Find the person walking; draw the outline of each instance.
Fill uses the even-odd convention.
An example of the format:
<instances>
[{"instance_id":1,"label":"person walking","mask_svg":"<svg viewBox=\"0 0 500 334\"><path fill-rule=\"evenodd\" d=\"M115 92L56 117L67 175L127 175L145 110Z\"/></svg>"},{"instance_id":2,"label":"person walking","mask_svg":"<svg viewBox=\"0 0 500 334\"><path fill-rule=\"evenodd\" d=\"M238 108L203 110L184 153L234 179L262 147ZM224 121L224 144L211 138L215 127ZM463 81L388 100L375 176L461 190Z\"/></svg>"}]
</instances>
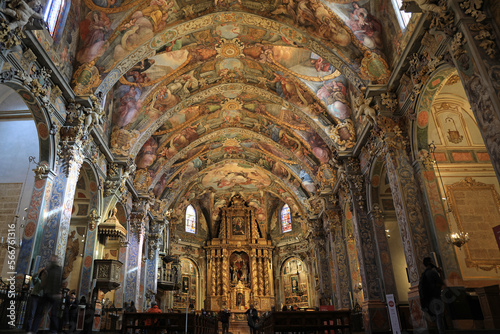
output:
<instances>
[{"instance_id":1,"label":"person walking","mask_svg":"<svg viewBox=\"0 0 500 334\"><path fill-rule=\"evenodd\" d=\"M33 280L34 287L33 288L30 299L30 304L31 304L27 319L26 320L26 330L28 334L35 332L36 333L40 324L42 318L43 310L43 306L41 302L43 295L42 279L44 280L47 273L45 269L41 269L38 274L34 275ZM40 314L39 318L36 314Z\"/></svg>"},{"instance_id":2,"label":"person walking","mask_svg":"<svg viewBox=\"0 0 500 334\"><path fill-rule=\"evenodd\" d=\"M59 264L58 260L59 260L58 256L52 254L49 264L44 270L46 271L41 278L41 287L43 290L43 295L36 310L31 330L33 333L37 333L42 319L45 312L50 313L50 332L56 334L59 327L59 321L58 314L61 295L62 268Z\"/></svg>"},{"instance_id":3,"label":"person walking","mask_svg":"<svg viewBox=\"0 0 500 334\"><path fill-rule=\"evenodd\" d=\"M257 310L255 309L253 304L251 304L250 303L249 308L245 313L247 316L247 322L250 328L250 333L252 334L256 334L256 331L258 324L259 319Z\"/></svg>"},{"instance_id":4,"label":"person walking","mask_svg":"<svg viewBox=\"0 0 500 334\"><path fill-rule=\"evenodd\" d=\"M70 294L69 304L68 308L69 324L69 328L67 333L72 333L76 332L76 324L78 312L78 302L76 296L76 294L73 290Z\"/></svg>"},{"instance_id":5,"label":"person walking","mask_svg":"<svg viewBox=\"0 0 500 334\"><path fill-rule=\"evenodd\" d=\"M230 311L226 308L220 312L219 318L222 324L222 334L224 334L228 333L229 325Z\"/></svg>"},{"instance_id":6,"label":"person walking","mask_svg":"<svg viewBox=\"0 0 500 334\"><path fill-rule=\"evenodd\" d=\"M50 312L50 333L57 334L59 327L59 309L62 295L61 294L62 271L62 267L59 263L59 259L57 255L52 255L49 264L46 269L47 271L46 279L42 281L44 292L44 305L46 306L47 312Z\"/></svg>"},{"instance_id":7,"label":"person walking","mask_svg":"<svg viewBox=\"0 0 500 334\"><path fill-rule=\"evenodd\" d=\"M431 320L436 322L438 333L443 334L445 333L444 315L444 304L441 298L441 292L446 286L445 282L443 281L441 268L436 267L432 262L432 260L429 256L423 259L423 263L426 269L422 274L419 281L419 289L420 301L422 310L430 316Z\"/></svg>"}]
</instances>

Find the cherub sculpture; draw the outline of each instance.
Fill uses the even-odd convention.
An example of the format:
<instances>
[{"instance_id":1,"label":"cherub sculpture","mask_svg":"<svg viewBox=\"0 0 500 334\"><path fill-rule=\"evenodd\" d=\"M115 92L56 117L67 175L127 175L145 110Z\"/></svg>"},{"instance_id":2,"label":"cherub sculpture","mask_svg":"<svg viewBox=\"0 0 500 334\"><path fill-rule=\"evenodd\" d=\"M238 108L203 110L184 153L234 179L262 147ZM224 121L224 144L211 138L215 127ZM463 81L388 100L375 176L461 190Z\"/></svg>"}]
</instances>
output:
<instances>
[{"instance_id":1,"label":"cherub sculpture","mask_svg":"<svg viewBox=\"0 0 500 334\"><path fill-rule=\"evenodd\" d=\"M370 105L373 99L373 97L366 98L362 95L360 95L356 100L357 109L356 118L357 119L362 115L364 115L367 120L373 125L376 124L377 120L377 113L374 107L371 107Z\"/></svg>"},{"instance_id":2,"label":"cherub sculpture","mask_svg":"<svg viewBox=\"0 0 500 334\"><path fill-rule=\"evenodd\" d=\"M23 0L14 0L9 2L7 6L9 8L0 9L0 13L1 12L11 17L10 24L9 22L8 27L11 31L17 28L23 28L28 22L31 17L43 20L42 8L41 4L39 0L34 0L28 3Z\"/></svg>"}]
</instances>

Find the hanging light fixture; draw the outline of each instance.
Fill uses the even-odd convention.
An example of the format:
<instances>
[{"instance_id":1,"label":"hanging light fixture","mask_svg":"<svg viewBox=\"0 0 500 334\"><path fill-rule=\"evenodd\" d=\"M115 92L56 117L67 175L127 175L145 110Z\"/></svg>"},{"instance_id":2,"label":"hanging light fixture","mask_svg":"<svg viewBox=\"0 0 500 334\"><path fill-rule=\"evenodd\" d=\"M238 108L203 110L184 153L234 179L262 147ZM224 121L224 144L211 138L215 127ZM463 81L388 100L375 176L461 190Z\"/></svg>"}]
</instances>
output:
<instances>
[{"instance_id":1,"label":"hanging light fixture","mask_svg":"<svg viewBox=\"0 0 500 334\"><path fill-rule=\"evenodd\" d=\"M443 191L443 195L442 200L445 201L447 209L445 210L449 213L453 214L453 211L451 207L447 198L446 191L444 185L435 154L436 146L433 141L429 145L429 151L433 156L433 163L435 164L437 172ZM468 233L462 232L454 233L450 231L450 233L446 235L446 241L451 244L452 244L460 249L463 245L469 241L469 237Z\"/></svg>"},{"instance_id":2,"label":"hanging light fixture","mask_svg":"<svg viewBox=\"0 0 500 334\"><path fill-rule=\"evenodd\" d=\"M460 232L458 233L451 233L447 235L446 234L446 238L447 242L456 246L460 249L463 245L469 241L469 237L468 233Z\"/></svg>"}]
</instances>

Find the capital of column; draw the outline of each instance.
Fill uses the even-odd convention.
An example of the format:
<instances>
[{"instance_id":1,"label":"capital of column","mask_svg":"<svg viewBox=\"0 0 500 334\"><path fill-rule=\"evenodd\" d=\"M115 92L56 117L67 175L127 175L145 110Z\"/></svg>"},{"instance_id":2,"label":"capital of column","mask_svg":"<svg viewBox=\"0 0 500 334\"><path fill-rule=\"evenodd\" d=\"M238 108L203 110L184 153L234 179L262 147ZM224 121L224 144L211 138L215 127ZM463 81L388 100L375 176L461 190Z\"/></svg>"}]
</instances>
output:
<instances>
[{"instance_id":1,"label":"capital of column","mask_svg":"<svg viewBox=\"0 0 500 334\"><path fill-rule=\"evenodd\" d=\"M160 233L149 233L147 234L148 242L148 258L149 260L153 260L157 250L159 250L159 248L161 237Z\"/></svg>"}]
</instances>

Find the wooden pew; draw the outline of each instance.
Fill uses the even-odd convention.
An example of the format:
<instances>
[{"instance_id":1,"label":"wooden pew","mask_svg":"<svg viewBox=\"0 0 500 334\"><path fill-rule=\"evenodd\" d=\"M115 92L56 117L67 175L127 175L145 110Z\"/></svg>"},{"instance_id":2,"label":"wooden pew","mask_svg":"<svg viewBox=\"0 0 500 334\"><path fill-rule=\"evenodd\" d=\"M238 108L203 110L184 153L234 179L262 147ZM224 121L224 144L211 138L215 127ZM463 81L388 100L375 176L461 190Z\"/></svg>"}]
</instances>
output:
<instances>
[{"instance_id":1,"label":"wooden pew","mask_svg":"<svg viewBox=\"0 0 500 334\"><path fill-rule=\"evenodd\" d=\"M341 310L339 311L322 311L304 312L300 311L280 312L274 312L262 318L259 324L258 332L264 334L268 334L280 332L303 332L307 333L312 332L323 334L340 334L352 333L352 325L350 319L351 310Z\"/></svg>"},{"instance_id":2,"label":"wooden pew","mask_svg":"<svg viewBox=\"0 0 500 334\"><path fill-rule=\"evenodd\" d=\"M185 333L186 321L186 313L123 313L122 329L122 333L136 333L136 330L147 330L147 334L160 334L163 332L173 333L171 332ZM187 329L187 333L200 334L217 334L217 320L210 317L193 314L188 314ZM147 320L150 320L151 325L146 325Z\"/></svg>"}]
</instances>

